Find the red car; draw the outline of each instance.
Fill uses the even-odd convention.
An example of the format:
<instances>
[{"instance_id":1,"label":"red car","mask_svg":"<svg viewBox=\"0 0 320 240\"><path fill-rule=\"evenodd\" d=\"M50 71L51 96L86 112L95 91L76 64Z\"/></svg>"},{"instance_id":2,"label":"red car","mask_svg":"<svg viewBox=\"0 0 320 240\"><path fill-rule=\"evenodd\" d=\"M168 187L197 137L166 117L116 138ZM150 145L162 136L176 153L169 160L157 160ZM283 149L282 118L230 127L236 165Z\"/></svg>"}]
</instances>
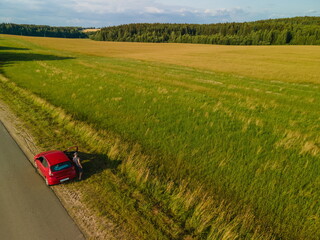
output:
<instances>
[{"instance_id":1,"label":"red car","mask_svg":"<svg viewBox=\"0 0 320 240\"><path fill-rule=\"evenodd\" d=\"M62 151L54 150L40 153L34 156L34 162L36 167L40 173L44 178L47 185L53 185L61 183L70 180L74 179L77 175L75 167L71 160L74 152ZM77 152L77 146L76 149Z\"/></svg>"}]
</instances>

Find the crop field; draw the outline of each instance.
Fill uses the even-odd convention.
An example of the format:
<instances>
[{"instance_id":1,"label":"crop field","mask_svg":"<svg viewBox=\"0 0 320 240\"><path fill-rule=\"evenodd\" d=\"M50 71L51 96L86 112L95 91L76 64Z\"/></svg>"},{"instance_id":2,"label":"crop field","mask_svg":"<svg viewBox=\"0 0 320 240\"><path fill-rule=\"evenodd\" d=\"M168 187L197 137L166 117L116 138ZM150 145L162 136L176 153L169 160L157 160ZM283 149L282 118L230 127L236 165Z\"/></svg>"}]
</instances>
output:
<instances>
[{"instance_id":1,"label":"crop field","mask_svg":"<svg viewBox=\"0 0 320 240\"><path fill-rule=\"evenodd\" d=\"M247 47L176 44L116 43L82 40L23 37L0 35L0 73L4 76L0 83L0 99L6 101L28 122L35 133L42 131L42 135L38 140L43 148L62 148L76 142L91 155L100 156L99 160L83 157L86 177L84 181L69 186L85 189L83 201L97 210L101 216L110 215L119 222L126 222L136 239L319 239L320 233L320 68L320 47L314 46L258 46ZM64 131L74 134L75 138L63 136ZM126 186L117 191L116 185Z\"/></svg>"},{"instance_id":2,"label":"crop field","mask_svg":"<svg viewBox=\"0 0 320 240\"><path fill-rule=\"evenodd\" d=\"M314 83L319 84L319 58L320 48L316 46L235 46L187 44L168 44L139 43L99 42L86 39L78 40L72 39L46 38L45 42L42 38L37 38L27 37L28 41L44 48L48 48L55 49L59 51L70 51L81 54L105 57L111 57L150 61L157 63L166 63L194 68L200 70L206 70L210 71L236 74L237 75L251 77L263 80L279 81L301 83Z\"/></svg>"}]
</instances>

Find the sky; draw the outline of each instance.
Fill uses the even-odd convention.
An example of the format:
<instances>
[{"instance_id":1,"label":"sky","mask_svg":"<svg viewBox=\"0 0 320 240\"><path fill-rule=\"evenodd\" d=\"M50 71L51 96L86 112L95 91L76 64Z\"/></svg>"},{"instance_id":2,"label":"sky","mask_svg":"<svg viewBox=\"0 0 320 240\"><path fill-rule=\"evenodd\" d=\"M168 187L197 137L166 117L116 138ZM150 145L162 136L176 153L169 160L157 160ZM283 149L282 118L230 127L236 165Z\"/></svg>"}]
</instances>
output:
<instances>
[{"instance_id":1,"label":"sky","mask_svg":"<svg viewBox=\"0 0 320 240\"><path fill-rule=\"evenodd\" d=\"M35 24L55 26L63 26L102 27L133 23L196 23L201 24L231 22L238 22L253 21L274 18L279 18L301 16L320 16L320 0L222 0L126 0L13 0L0 0L0 22L23 24Z\"/></svg>"}]
</instances>

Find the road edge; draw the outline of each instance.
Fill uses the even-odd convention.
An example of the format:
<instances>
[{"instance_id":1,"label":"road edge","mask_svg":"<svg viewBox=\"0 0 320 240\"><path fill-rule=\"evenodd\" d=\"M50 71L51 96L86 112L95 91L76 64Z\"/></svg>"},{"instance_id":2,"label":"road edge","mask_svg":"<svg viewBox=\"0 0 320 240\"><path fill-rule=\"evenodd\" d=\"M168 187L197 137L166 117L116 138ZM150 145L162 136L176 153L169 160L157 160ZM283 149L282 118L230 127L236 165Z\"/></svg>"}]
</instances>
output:
<instances>
[{"instance_id":1,"label":"road edge","mask_svg":"<svg viewBox=\"0 0 320 240\"><path fill-rule=\"evenodd\" d=\"M9 107L7 104L0 100L0 121L22 151L33 167L34 167L33 160L33 156L37 154L40 150L35 143L34 139L29 131L23 127L23 123L13 111ZM71 206L69 206L62 193L55 188L49 187L51 191L55 194L60 203L72 220L82 234L85 239L88 239L88 234L83 227L79 223L74 216L73 211L71 211Z\"/></svg>"}]
</instances>

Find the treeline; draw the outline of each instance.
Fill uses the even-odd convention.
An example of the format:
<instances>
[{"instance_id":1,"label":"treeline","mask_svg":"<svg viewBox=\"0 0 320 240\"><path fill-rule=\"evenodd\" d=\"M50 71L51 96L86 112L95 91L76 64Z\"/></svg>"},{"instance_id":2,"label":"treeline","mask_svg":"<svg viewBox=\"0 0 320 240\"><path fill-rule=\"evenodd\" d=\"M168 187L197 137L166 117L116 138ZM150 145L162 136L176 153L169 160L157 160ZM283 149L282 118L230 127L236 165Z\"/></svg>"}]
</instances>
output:
<instances>
[{"instance_id":1,"label":"treeline","mask_svg":"<svg viewBox=\"0 0 320 240\"><path fill-rule=\"evenodd\" d=\"M107 41L141 42L174 43L191 43L212 44L235 45L283 45L287 44L298 45L320 45L320 17L294 17L296 18L273 19L253 22L235 23L205 24L133 24L116 26L104 28L89 37L94 40Z\"/></svg>"},{"instance_id":2,"label":"treeline","mask_svg":"<svg viewBox=\"0 0 320 240\"><path fill-rule=\"evenodd\" d=\"M4 23L0 24L0 33L3 34L11 34L15 35L32 36L53 37L64 38L87 38L88 36L86 33L82 32L84 28L78 27L52 27L44 25L33 25L19 24L7 23Z\"/></svg>"}]
</instances>

